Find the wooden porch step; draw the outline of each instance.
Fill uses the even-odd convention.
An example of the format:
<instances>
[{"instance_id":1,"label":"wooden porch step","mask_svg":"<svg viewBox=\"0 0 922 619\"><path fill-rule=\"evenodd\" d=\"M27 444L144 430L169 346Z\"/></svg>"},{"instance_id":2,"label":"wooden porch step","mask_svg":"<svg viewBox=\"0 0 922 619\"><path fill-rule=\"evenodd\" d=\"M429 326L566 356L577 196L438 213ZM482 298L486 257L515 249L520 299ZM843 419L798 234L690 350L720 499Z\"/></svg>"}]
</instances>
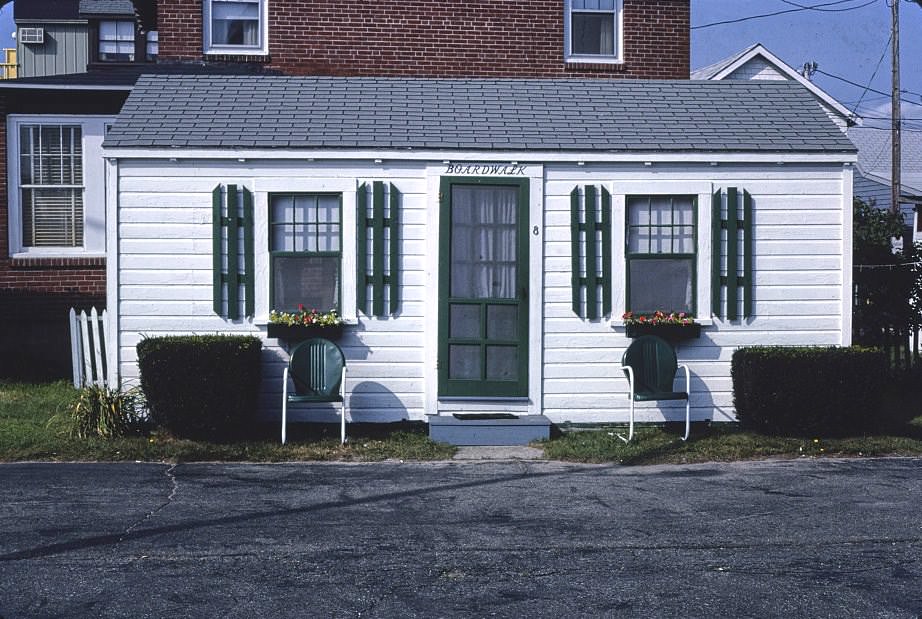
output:
<instances>
[{"instance_id":1,"label":"wooden porch step","mask_svg":"<svg viewBox=\"0 0 922 619\"><path fill-rule=\"evenodd\" d=\"M429 416L429 435L432 440L462 446L526 445L531 441L549 438L551 421L543 415L517 415L506 413L455 413Z\"/></svg>"}]
</instances>

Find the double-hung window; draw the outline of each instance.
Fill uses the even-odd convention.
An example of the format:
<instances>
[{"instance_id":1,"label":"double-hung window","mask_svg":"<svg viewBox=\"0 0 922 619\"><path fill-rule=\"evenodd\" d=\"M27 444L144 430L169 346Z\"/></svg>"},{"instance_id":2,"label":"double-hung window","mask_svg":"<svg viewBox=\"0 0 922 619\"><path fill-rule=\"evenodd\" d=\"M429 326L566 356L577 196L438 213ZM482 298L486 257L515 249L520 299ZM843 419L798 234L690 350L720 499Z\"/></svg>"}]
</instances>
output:
<instances>
[{"instance_id":1,"label":"double-hung window","mask_svg":"<svg viewBox=\"0 0 922 619\"><path fill-rule=\"evenodd\" d=\"M695 313L696 275L696 230L697 208L695 195L673 196L627 196L626 201L627 218L626 237L627 295L626 309L638 313L650 313L657 310Z\"/></svg>"},{"instance_id":2,"label":"double-hung window","mask_svg":"<svg viewBox=\"0 0 922 619\"><path fill-rule=\"evenodd\" d=\"M104 20L99 23L98 59L103 62L133 62L135 58L135 25L133 21L124 21Z\"/></svg>"},{"instance_id":3,"label":"double-hung window","mask_svg":"<svg viewBox=\"0 0 922 619\"><path fill-rule=\"evenodd\" d=\"M103 255L105 251L105 173L101 147L106 125L112 121L111 117L10 115L7 122L9 175L9 239L10 255L67 256Z\"/></svg>"},{"instance_id":4,"label":"double-hung window","mask_svg":"<svg viewBox=\"0 0 922 619\"><path fill-rule=\"evenodd\" d=\"M270 220L271 308L281 311L295 310L300 305L323 312L333 309L341 310L342 270L342 198L341 194L317 193L299 193L295 194L269 194Z\"/></svg>"},{"instance_id":5,"label":"double-hung window","mask_svg":"<svg viewBox=\"0 0 922 619\"><path fill-rule=\"evenodd\" d=\"M622 58L621 34L622 30L622 13L621 0L565 0L565 56L568 61L581 62L619 62Z\"/></svg>"},{"instance_id":6,"label":"double-hung window","mask_svg":"<svg viewBox=\"0 0 922 619\"><path fill-rule=\"evenodd\" d=\"M227 54L268 54L267 37L267 0L204 0L204 44L206 53Z\"/></svg>"}]
</instances>

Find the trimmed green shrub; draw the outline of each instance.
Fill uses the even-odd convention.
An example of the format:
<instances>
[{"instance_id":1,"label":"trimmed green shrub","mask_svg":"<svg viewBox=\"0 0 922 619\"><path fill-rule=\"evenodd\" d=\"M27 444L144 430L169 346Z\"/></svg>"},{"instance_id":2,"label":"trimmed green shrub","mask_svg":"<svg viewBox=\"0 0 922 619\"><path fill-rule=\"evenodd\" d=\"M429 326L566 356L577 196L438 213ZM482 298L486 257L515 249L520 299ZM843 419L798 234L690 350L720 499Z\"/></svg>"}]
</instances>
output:
<instances>
[{"instance_id":1,"label":"trimmed green shrub","mask_svg":"<svg viewBox=\"0 0 922 619\"><path fill-rule=\"evenodd\" d=\"M137 346L142 388L146 397L151 420L176 437L206 440L226 440L240 437L254 420L261 377L261 341L257 336L158 336L144 339Z\"/></svg>"},{"instance_id":2,"label":"trimmed green shrub","mask_svg":"<svg viewBox=\"0 0 922 619\"><path fill-rule=\"evenodd\" d=\"M886 359L880 350L855 347L747 347L735 351L732 358L733 397L737 415L742 427L764 434L806 436L840 436L881 432L889 422L879 415L880 396L886 381Z\"/></svg>"}]
</instances>

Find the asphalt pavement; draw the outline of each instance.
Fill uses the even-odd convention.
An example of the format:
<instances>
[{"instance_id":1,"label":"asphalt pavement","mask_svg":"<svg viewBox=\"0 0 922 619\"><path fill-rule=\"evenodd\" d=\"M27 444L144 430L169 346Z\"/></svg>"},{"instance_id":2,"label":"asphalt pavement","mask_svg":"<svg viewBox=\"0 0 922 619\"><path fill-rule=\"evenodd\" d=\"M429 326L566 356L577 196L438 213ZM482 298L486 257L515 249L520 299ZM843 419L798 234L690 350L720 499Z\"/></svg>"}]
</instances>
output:
<instances>
[{"instance_id":1,"label":"asphalt pavement","mask_svg":"<svg viewBox=\"0 0 922 619\"><path fill-rule=\"evenodd\" d=\"M320 464L0 464L0 618L211 617L230 618L343 617L922 617L922 459L808 460L650 467L592 466L521 459L501 462L475 460L434 463Z\"/></svg>"}]
</instances>

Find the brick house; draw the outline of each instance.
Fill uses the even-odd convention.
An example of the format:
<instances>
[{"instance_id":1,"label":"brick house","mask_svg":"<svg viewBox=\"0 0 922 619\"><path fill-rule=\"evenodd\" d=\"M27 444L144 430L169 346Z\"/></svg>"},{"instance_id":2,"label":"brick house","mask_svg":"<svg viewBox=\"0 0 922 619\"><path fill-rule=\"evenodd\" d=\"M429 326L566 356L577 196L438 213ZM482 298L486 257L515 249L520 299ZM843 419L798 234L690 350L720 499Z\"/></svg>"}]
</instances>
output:
<instances>
[{"instance_id":1,"label":"brick house","mask_svg":"<svg viewBox=\"0 0 922 619\"><path fill-rule=\"evenodd\" d=\"M514 4L493 0L343 2L287 0L32 0L15 4L18 24L42 32L42 43L19 43L32 68L24 78L0 83L0 150L8 154L0 161L0 312L4 323L0 339L0 376L50 377L70 375L66 317L68 307L106 306L106 253L103 136L141 73L280 73L294 75L456 77L688 79L689 69L689 1L685 0L529 0ZM60 159L47 178L25 178L22 170L53 155ZM63 58L66 49L74 50L78 58ZM63 153L78 154L64 163Z\"/></svg>"}]
</instances>

